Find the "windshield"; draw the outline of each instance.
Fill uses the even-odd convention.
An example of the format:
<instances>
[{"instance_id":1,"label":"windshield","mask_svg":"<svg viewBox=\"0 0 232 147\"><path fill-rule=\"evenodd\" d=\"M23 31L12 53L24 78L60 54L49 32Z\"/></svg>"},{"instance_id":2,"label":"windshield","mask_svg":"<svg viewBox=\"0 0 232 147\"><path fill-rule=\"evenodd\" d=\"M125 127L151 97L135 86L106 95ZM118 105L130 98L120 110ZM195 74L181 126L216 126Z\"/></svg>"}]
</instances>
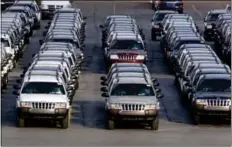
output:
<instances>
[{"instance_id":1,"label":"windshield","mask_svg":"<svg viewBox=\"0 0 232 147\"><path fill-rule=\"evenodd\" d=\"M75 44L78 49L80 47L78 43L74 41L72 40L74 39L53 39L50 41L57 42L62 42Z\"/></svg>"},{"instance_id":2,"label":"windshield","mask_svg":"<svg viewBox=\"0 0 232 147\"><path fill-rule=\"evenodd\" d=\"M216 21L218 17L219 14L210 14L208 15L206 20L209 21Z\"/></svg>"},{"instance_id":3,"label":"windshield","mask_svg":"<svg viewBox=\"0 0 232 147\"><path fill-rule=\"evenodd\" d=\"M21 93L24 94L55 94L64 95L65 93L65 91L62 85L58 85L57 83L39 82L29 82L25 84L23 88Z\"/></svg>"},{"instance_id":4,"label":"windshield","mask_svg":"<svg viewBox=\"0 0 232 147\"><path fill-rule=\"evenodd\" d=\"M205 79L207 80L203 80L197 87L197 91L208 92L229 92L231 89L231 80L221 79Z\"/></svg>"},{"instance_id":5,"label":"windshield","mask_svg":"<svg viewBox=\"0 0 232 147\"><path fill-rule=\"evenodd\" d=\"M153 20L162 21L164 18L166 14L167 13L162 13L155 15L153 19Z\"/></svg>"},{"instance_id":6,"label":"windshield","mask_svg":"<svg viewBox=\"0 0 232 147\"><path fill-rule=\"evenodd\" d=\"M34 11L36 11L35 7L33 5L29 4L16 4L16 6L27 6L33 10Z\"/></svg>"},{"instance_id":7,"label":"windshield","mask_svg":"<svg viewBox=\"0 0 232 147\"><path fill-rule=\"evenodd\" d=\"M199 40L181 40L183 41L178 41L174 46L174 50L179 50L181 45L186 44L193 44L197 43L201 44L202 42Z\"/></svg>"},{"instance_id":8,"label":"windshield","mask_svg":"<svg viewBox=\"0 0 232 147\"><path fill-rule=\"evenodd\" d=\"M117 40L111 47L110 49L118 49L116 50L123 49L121 50L128 49L139 50L143 50L144 48L143 49L143 44L138 42L139 41L133 40Z\"/></svg>"},{"instance_id":9,"label":"windshield","mask_svg":"<svg viewBox=\"0 0 232 147\"><path fill-rule=\"evenodd\" d=\"M114 96L124 96L128 95L133 96L153 96L155 95L152 87L144 84L120 84L118 85L112 90L111 95Z\"/></svg>"},{"instance_id":10,"label":"windshield","mask_svg":"<svg viewBox=\"0 0 232 147\"><path fill-rule=\"evenodd\" d=\"M27 13L23 10L8 10L11 12L19 12L24 13L29 19L29 16L30 18L29 13Z\"/></svg>"},{"instance_id":11,"label":"windshield","mask_svg":"<svg viewBox=\"0 0 232 147\"><path fill-rule=\"evenodd\" d=\"M3 43L5 47L10 47L9 41L3 38L1 38L1 43Z\"/></svg>"}]
</instances>

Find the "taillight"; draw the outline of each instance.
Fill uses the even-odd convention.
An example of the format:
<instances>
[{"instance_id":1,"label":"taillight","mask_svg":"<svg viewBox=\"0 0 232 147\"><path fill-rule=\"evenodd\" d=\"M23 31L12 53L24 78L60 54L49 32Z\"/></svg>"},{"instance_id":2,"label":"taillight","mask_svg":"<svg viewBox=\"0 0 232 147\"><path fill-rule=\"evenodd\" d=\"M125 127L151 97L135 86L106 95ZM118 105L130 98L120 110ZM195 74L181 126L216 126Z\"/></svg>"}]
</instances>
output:
<instances>
[{"instance_id":1,"label":"taillight","mask_svg":"<svg viewBox=\"0 0 232 147\"><path fill-rule=\"evenodd\" d=\"M159 6L161 3L161 1L156 1L156 5Z\"/></svg>"},{"instance_id":2,"label":"taillight","mask_svg":"<svg viewBox=\"0 0 232 147\"><path fill-rule=\"evenodd\" d=\"M184 3L183 5L183 2L180 2L180 6L183 7Z\"/></svg>"}]
</instances>

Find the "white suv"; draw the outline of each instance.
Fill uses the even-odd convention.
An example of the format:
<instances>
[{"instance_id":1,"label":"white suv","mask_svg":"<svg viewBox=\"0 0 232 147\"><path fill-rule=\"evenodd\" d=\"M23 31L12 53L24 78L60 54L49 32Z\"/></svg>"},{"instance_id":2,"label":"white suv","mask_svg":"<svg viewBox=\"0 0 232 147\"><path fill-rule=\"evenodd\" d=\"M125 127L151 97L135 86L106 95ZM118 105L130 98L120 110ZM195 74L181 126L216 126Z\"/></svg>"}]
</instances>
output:
<instances>
[{"instance_id":1,"label":"white suv","mask_svg":"<svg viewBox=\"0 0 232 147\"><path fill-rule=\"evenodd\" d=\"M51 0L53 1L49 0L41 0L41 6L40 6L42 13L42 19L48 18L52 18L55 13L56 10L62 8L67 8L71 7L71 4L69 0L58 0L60 1Z\"/></svg>"},{"instance_id":2,"label":"white suv","mask_svg":"<svg viewBox=\"0 0 232 147\"><path fill-rule=\"evenodd\" d=\"M69 103L68 92L69 89L66 90L66 86L62 79L57 74L56 76L52 75L32 75L28 74L23 78L21 88L17 85L14 86L14 89L16 89L19 91L14 91L13 94L18 96L16 103L17 115L17 121L18 127L25 127L25 121L31 118L48 118L59 122L62 128L67 129L70 123L70 115L71 107Z\"/></svg>"}]
</instances>

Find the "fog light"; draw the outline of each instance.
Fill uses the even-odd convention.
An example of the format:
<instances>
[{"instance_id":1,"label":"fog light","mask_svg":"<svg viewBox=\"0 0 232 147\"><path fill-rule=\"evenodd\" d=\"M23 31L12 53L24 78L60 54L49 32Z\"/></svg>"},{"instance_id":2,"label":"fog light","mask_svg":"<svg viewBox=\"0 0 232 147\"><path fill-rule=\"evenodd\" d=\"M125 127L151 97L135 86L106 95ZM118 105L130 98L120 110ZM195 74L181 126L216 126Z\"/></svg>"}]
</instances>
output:
<instances>
[{"instance_id":1,"label":"fog light","mask_svg":"<svg viewBox=\"0 0 232 147\"><path fill-rule=\"evenodd\" d=\"M149 114L149 110L145 110L145 114L148 115Z\"/></svg>"}]
</instances>

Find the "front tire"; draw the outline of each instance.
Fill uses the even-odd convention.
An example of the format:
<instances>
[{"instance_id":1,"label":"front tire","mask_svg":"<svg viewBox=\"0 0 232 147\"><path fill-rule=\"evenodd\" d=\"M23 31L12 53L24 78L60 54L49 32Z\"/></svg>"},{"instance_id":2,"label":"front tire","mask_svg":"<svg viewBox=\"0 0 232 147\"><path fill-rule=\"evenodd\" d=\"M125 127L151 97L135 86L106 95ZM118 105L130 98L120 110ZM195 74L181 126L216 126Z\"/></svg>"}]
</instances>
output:
<instances>
[{"instance_id":1,"label":"front tire","mask_svg":"<svg viewBox=\"0 0 232 147\"><path fill-rule=\"evenodd\" d=\"M157 117L153 120L152 121L150 124L151 130L158 130L159 126L159 118Z\"/></svg>"},{"instance_id":2,"label":"front tire","mask_svg":"<svg viewBox=\"0 0 232 147\"><path fill-rule=\"evenodd\" d=\"M107 122L107 129L110 130L114 130L115 128L115 121L113 120L108 119Z\"/></svg>"},{"instance_id":3,"label":"front tire","mask_svg":"<svg viewBox=\"0 0 232 147\"><path fill-rule=\"evenodd\" d=\"M154 32L152 30L151 33L151 39L152 41L156 41L156 36Z\"/></svg>"},{"instance_id":4,"label":"front tire","mask_svg":"<svg viewBox=\"0 0 232 147\"><path fill-rule=\"evenodd\" d=\"M61 123L61 128L66 129L69 127L70 123L70 110L68 110L68 112L64 119L62 119L60 123Z\"/></svg>"},{"instance_id":5,"label":"front tire","mask_svg":"<svg viewBox=\"0 0 232 147\"><path fill-rule=\"evenodd\" d=\"M25 127L25 119L19 117L18 119L17 117L17 127L21 128Z\"/></svg>"}]
</instances>

